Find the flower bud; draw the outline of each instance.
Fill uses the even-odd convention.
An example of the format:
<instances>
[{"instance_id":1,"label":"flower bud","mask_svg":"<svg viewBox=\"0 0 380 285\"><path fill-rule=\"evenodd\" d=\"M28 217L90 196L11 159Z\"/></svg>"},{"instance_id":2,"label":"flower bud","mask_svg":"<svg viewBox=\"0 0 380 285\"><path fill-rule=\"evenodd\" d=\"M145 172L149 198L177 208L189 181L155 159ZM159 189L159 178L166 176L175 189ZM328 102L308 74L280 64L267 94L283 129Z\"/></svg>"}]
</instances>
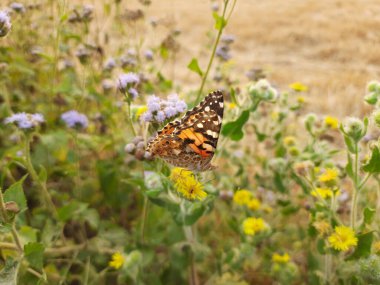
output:
<instances>
[{"instance_id":1,"label":"flower bud","mask_svg":"<svg viewBox=\"0 0 380 285\"><path fill-rule=\"evenodd\" d=\"M364 97L364 101L369 104L371 105L375 105L377 103L378 99L378 94L376 92L372 92L368 94Z\"/></svg>"},{"instance_id":2,"label":"flower bud","mask_svg":"<svg viewBox=\"0 0 380 285\"><path fill-rule=\"evenodd\" d=\"M126 145L124 149L127 153L132 154L134 153L136 147L135 144L131 143L130 143Z\"/></svg>"},{"instance_id":3,"label":"flower bud","mask_svg":"<svg viewBox=\"0 0 380 285\"><path fill-rule=\"evenodd\" d=\"M365 134L365 128L364 124L360 119L353 117L346 119L345 123L343 125L343 129L345 133L355 141L358 142Z\"/></svg>"},{"instance_id":4,"label":"flower bud","mask_svg":"<svg viewBox=\"0 0 380 285\"><path fill-rule=\"evenodd\" d=\"M5 203L5 208L7 212L11 212L15 214L17 214L20 210L20 209L17 203L13 201L10 201Z\"/></svg>"},{"instance_id":5,"label":"flower bud","mask_svg":"<svg viewBox=\"0 0 380 285\"><path fill-rule=\"evenodd\" d=\"M0 37L4 37L7 35L11 28L11 23L10 18L7 12L5 11L0 11Z\"/></svg>"},{"instance_id":6,"label":"flower bud","mask_svg":"<svg viewBox=\"0 0 380 285\"><path fill-rule=\"evenodd\" d=\"M380 82L376 81L370 81L367 85L366 89L367 89L368 92L379 92L380 90Z\"/></svg>"},{"instance_id":7,"label":"flower bud","mask_svg":"<svg viewBox=\"0 0 380 285\"><path fill-rule=\"evenodd\" d=\"M375 122L376 126L380 128L380 109L376 109L378 110L375 110L372 114L373 121Z\"/></svg>"}]
</instances>

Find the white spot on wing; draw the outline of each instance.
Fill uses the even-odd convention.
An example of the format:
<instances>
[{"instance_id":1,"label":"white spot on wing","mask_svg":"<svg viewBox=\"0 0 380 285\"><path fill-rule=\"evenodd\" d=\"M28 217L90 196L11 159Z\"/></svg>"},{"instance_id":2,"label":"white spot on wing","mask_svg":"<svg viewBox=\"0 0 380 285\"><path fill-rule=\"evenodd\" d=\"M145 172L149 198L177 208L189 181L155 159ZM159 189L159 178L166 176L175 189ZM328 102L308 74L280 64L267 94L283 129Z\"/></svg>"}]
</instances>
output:
<instances>
[{"instance_id":1,"label":"white spot on wing","mask_svg":"<svg viewBox=\"0 0 380 285\"><path fill-rule=\"evenodd\" d=\"M203 124L202 123L198 123L197 126L199 128L203 128Z\"/></svg>"},{"instance_id":2,"label":"white spot on wing","mask_svg":"<svg viewBox=\"0 0 380 285\"><path fill-rule=\"evenodd\" d=\"M210 111L210 107L208 105L206 108L205 106L205 111L208 112Z\"/></svg>"}]
</instances>

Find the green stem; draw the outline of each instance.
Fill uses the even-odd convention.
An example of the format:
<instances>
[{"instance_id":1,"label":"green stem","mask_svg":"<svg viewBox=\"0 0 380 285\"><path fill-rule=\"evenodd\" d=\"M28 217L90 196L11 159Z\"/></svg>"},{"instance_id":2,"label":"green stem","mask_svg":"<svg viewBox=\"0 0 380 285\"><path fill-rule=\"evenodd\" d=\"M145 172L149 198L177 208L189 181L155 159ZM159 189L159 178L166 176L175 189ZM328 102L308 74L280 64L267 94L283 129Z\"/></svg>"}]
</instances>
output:
<instances>
[{"instance_id":1,"label":"green stem","mask_svg":"<svg viewBox=\"0 0 380 285\"><path fill-rule=\"evenodd\" d=\"M23 247L22 245L16 229L15 223L13 220L11 231L12 236L17 247L18 251L22 252L23 251Z\"/></svg>"},{"instance_id":2,"label":"green stem","mask_svg":"<svg viewBox=\"0 0 380 285\"><path fill-rule=\"evenodd\" d=\"M7 213L4 200L3 197L2 189L0 187L0 210L1 220L4 222L8 221L7 220Z\"/></svg>"},{"instance_id":3,"label":"green stem","mask_svg":"<svg viewBox=\"0 0 380 285\"><path fill-rule=\"evenodd\" d=\"M136 132L133 125L132 119L130 106L130 102L127 102L127 116L128 124L129 124L132 131L133 136L136 136Z\"/></svg>"},{"instance_id":4,"label":"green stem","mask_svg":"<svg viewBox=\"0 0 380 285\"><path fill-rule=\"evenodd\" d=\"M208 64L208 65L204 74L202 78L201 86L200 87L194 104L198 103L202 94L204 87L206 81L210 70L214 59L215 57L216 50L220 40L222 33L228 22L228 20L229 16L226 20L225 16L229 0L225 0L222 15L222 17L225 22L225 23L221 25L218 31L217 35ZM235 0L229 15L230 16L235 5L236 1Z\"/></svg>"},{"instance_id":5,"label":"green stem","mask_svg":"<svg viewBox=\"0 0 380 285\"><path fill-rule=\"evenodd\" d=\"M149 200L147 196L145 195L144 197L142 218L141 231L141 242L144 243L145 241L145 233L146 221L147 217L148 209Z\"/></svg>"},{"instance_id":6,"label":"green stem","mask_svg":"<svg viewBox=\"0 0 380 285\"><path fill-rule=\"evenodd\" d=\"M38 186L40 198L43 202L47 208L53 215L55 217L57 217L57 212L55 206L52 201L50 194L47 189L46 184L45 182L41 182L40 178L39 178L37 173L33 166L31 159L30 150L30 145L32 137L32 134L26 134L25 137L25 150L26 162L25 160L26 167L32 179Z\"/></svg>"},{"instance_id":7,"label":"green stem","mask_svg":"<svg viewBox=\"0 0 380 285\"><path fill-rule=\"evenodd\" d=\"M358 198L359 186L358 179L359 181L358 164L358 144L356 141L355 143L354 166L354 181L353 194L351 206L350 225L352 229L355 229L355 225L357 216L357 202Z\"/></svg>"}]
</instances>

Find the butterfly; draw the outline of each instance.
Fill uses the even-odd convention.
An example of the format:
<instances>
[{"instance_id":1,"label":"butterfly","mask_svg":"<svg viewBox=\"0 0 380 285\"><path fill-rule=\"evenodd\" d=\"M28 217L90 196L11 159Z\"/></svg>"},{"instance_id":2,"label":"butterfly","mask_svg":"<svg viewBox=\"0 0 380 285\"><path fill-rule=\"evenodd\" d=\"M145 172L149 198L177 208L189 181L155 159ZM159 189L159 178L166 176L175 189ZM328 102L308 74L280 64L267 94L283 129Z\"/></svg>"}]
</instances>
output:
<instances>
[{"instance_id":1,"label":"butterfly","mask_svg":"<svg viewBox=\"0 0 380 285\"><path fill-rule=\"evenodd\" d=\"M175 166L185 168L194 171L205 171L214 169L216 167L211 164L217 145L222 123L224 108L224 100L222 91L215 91L208 94L203 101L191 110L188 111L180 120L176 120L169 123L161 130L157 134L148 144L146 150L154 157L158 157Z\"/></svg>"}]
</instances>

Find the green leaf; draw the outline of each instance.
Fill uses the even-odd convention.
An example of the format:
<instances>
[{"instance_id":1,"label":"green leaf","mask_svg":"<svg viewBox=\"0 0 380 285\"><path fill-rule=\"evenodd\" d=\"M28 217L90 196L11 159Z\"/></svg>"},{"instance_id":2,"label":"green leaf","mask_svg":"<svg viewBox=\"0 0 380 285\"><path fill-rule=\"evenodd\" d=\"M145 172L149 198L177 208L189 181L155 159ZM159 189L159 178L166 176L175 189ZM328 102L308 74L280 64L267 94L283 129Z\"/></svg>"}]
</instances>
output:
<instances>
[{"instance_id":1,"label":"green leaf","mask_svg":"<svg viewBox=\"0 0 380 285\"><path fill-rule=\"evenodd\" d=\"M365 207L363 211L364 220L364 224L367 224L368 225L372 223L374 216L375 218L376 209L371 208L369 207Z\"/></svg>"},{"instance_id":2,"label":"green leaf","mask_svg":"<svg viewBox=\"0 0 380 285\"><path fill-rule=\"evenodd\" d=\"M192 204L188 210L188 214L187 212L186 215L184 219L184 225L191 225L193 224L202 216L206 209L202 203L194 203L196 204Z\"/></svg>"},{"instance_id":3,"label":"green leaf","mask_svg":"<svg viewBox=\"0 0 380 285\"><path fill-rule=\"evenodd\" d=\"M81 213L87 209L87 204L78 202L79 201L73 201L68 204L58 209L58 216L59 220L64 222L72 218L76 217Z\"/></svg>"},{"instance_id":4,"label":"green leaf","mask_svg":"<svg viewBox=\"0 0 380 285\"><path fill-rule=\"evenodd\" d=\"M39 176L39 180L43 183L46 183L47 179L47 173L46 168L42 165L40 166L41 168L40 172L38 176Z\"/></svg>"},{"instance_id":5,"label":"green leaf","mask_svg":"<svg viewBox=\"0 0 380 285\"><path fill-rule=\"evenodd\" d=\"M213 16L215 20L215 28L216 30L220 30L224 28L225 27L227 23L226 20L222 17L224 16L217 15L219 14L215 12L214 11Z\"/></svg>"},{"instance_id":6,"label":"green leaf","mask_svg":"<svg viewBox=\"0 0 380 285\"><path fill-rule=\"evenodd\" d=\"M344 138L345 143L349 152L355 154L356 150L355 145L351 138L345 135Z\"/></svg>"},{"instance_id":7,"label":"green leaf","mask_svg":"<svg viewBox=\"0 0 380 285\"><path fill-rule=\"evenodd\" d=\"M347 164L345 168L346 172L349 177L353 179L354 178L353 163L352 158L350 154L347 154Z\"/></svg>"},{"instance_id":8,"label":"green leaf","mask_svg":"<svg viewBox=\"0 0 380 285\"><path fill-rule=\"evenodd\" d=\"M363 166L363 171L371 173L379 173L380 171L380 152L378 147L376 146L373 150L369 162Z\"/></svg>"},{"instance_id":9,"label":"green leaf","mask_svg":"<svg viewBox=\"0 0 380 285\"><path fill-rule=\"evenodd\" d=\"M236 98L236 93L235 89L231 87L230 90L230 94L231 102L239 106L239 105Z\"/></svg>"},{"instance_id":10,"label":"green leaf","mask_svg":"<svg viewBox=\"0 0 380 285\"><path fill-rule=\"evenodd\" d=\"M29 243L24 246L24 255L27 260L32 267L36 269L41 270L43 267L43 259L44 247L42 243L34 242L33 243Z\"/></svg>"},{"instance_id":11,"label":"green leaf","mask_svg":"<svg viewBox=\"0 0 380 285\"><path fill-rule=\"evenodd\" d=\"M25 211L27 208L27 203L26 198L24 194L23 187L23 183L27 176L28 175L25 175L18 181L10 186L4 193L4 201L7 202L13 201L16 202L20 210L20 212Z\"/></svg>"},{"instance_id":12,"label":"green leaf","mask_svg":"<svg viewBox=\"0 0 380 285\"><path fill-rule=\"evenodd\" d=\"M365 257L371 254L371 248L373 240L373 232L368 232L358 236L358 244L353 254L347 258L347 260L351 260L358 259L362 257Z\"/></svg>"},{"instance_id":13,"label":"green leaf","mask_svg":"<svg viewBox=\"0 0 380 285\"><path fill-rule=\"evenodd\" d=\"M163 191L160 189L151 189L153 190L148 190L144 193L149 197L153 197L154 198L159 196L159 194Z\"/></svg>"},{"instance_id":14,"label":"green leaf","mask_svg":"<svg viewBox=\"0 0 380 285\"><path fill-rule=\"evenodd\" d=\"M200 67L199 68L198 60L195 58L193 58L190 62L187 67L192 71L196 73L200 76L202 77L203 75L203 73Z\"/></svg>"},{"instance_id":15,"label":"green leaf","mask_svg":"<svg viewBox=\"0 0 380 285\"><path fill-rule=\"evenodd\" d=\"M318 239L317 244L317 249L320 254L324 255L326 253L325 248L325 241L322 239Z\"/></svg>"},{"instance_id":16,"label":"green leaf","mask_svg":"<svg viewBox=\"0 0 380 285\"><path fill-rule=\"evenodd\" d=\"M243 127L248 120L249 118L249 114L250 114L249 110L244 110L237 120L230 122L226 123L222 129L222 134L229 137L234 141L238 141L242 139L244 135L243 131Z\"/></svg>"}]
</instances>

